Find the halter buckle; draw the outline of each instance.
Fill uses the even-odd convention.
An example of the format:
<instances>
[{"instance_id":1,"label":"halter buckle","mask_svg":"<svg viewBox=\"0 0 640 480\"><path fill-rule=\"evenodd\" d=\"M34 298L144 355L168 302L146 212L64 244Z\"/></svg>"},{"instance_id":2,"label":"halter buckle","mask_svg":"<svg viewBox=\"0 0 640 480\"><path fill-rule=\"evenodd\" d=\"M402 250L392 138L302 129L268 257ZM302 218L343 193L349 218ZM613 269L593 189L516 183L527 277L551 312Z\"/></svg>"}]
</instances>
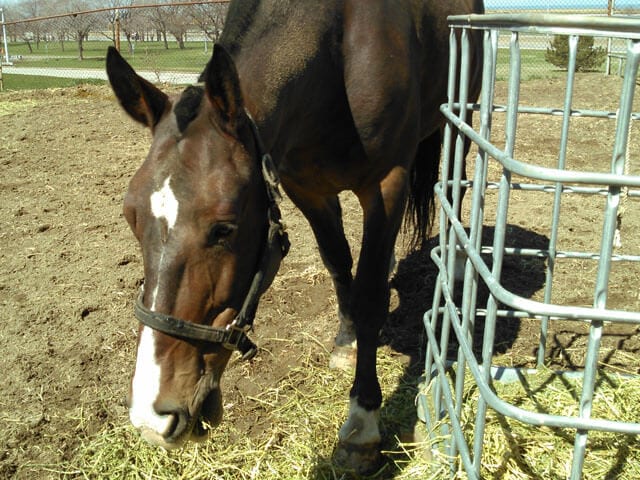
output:
<instances>
[{"instance_id":1,"label":"halter buckle","mask_svg":"<svg viewBox=\"0 0 640 480\"><path fill-rule=\"evenodd\" d=\"M239 351L242 355L241 360L250 360L256 355L258 350L256 345L250 340L247 334L251 327L252 326L248 325L241 327L236 324L236 319L231 324L226 327L227 334L225 339L222 343L223 347L231 351Z\"/></svg>"}]
</instances>

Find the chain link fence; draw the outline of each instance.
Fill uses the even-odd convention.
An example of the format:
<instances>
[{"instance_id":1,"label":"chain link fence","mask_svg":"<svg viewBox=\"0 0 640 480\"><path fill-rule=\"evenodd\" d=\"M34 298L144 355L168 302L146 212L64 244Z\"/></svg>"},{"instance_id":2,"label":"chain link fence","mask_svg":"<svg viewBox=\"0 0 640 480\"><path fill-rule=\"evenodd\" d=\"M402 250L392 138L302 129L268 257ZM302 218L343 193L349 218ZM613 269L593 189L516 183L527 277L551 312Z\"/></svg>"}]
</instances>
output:
<instances>
[{"instance_id":1,"label":"chain link fence","mask_svg":"<svg viewBox=\"0 0 640 480\"><path fill-rule=\"evenodd\" d=\"M19 88L31 76L105 80L104 59L108 45L116 45L131 64L145 77L154 82L186 84L194 82L209 58L212 45L221 33L228 4L228 0L217 0L138 5L132 0L110 0L111 7L75 12L53 10L55 2L49 2L49 12L26 7L39 4L25 0L2 9L2 46L0 47L6 88ZM640 15L640 0L485 0L487 13L508 13L539 12L600 15ZM547 34L536 35L528 34L519 39L523 50L523 79L542 78L559 74L562 68L549 62L547 52L554 40L553 35ZM612 42L605 38L598 38L590 48L605 50L602 62L591 69L615 74L623 68L624 44ZM497 78L506 78L509 35L501 35L497 72Z\"/></svg>"},{"instance_id":2,"label":"chain link fence","mask_svg":"<svg viewBox=\"0 0 640 480\"><path fill-rule=\"evenodd\" d=\"M106 80L104 62L107 48L114 44L141 75L153 82L183 84L194 83L210 57L212 46L221 33L229 1L210 0L198 2L164 3L160 5L132 5L116 8L103 8L79 12L63 13L20 20L11 20L10 11L6 9L6 20L3 25L3 34L2 60L6 87L11 88L9 77L20 83L20 76L39 76Z\"/></svg>"},{"instance_id":3,"label":"chain link fence","mask_svg":"<svg viewBox=\"0 0 640 480\"><path fill-rule=\"evenodd\" d=\"M545 13L571 15L614 16L640 16L640 0L485 0L486 13ZM519 41L522 51L522 80L559 76L563 75L568 57L567 36L559 37L550 33L527 33L519 36ZM626 55L626 42L620 38L595 37L582 38L579 48L585 50L584 56L596 57L598 61L589 63L578 69L620 75L623 69ZM499 39L498 61L496 69L497 79L504 79L509 75L507 63L511 33L498 31ZM564 63L559 59L557 50L561 50L560 54L565 56Z\"/></svg>"}]
</instances>

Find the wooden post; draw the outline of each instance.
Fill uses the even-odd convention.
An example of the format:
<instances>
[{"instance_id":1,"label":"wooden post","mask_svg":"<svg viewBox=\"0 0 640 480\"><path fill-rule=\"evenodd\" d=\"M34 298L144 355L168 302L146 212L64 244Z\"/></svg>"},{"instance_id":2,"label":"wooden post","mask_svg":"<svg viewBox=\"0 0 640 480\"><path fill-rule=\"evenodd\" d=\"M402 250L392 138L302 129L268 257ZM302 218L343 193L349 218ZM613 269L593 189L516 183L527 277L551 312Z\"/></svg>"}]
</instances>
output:
<instances>
[{"instance_id":1,"label":"wooden post","mask_svg":"<svg viewBox=\"0 0 640 480\"><path fill-rule=\"evenodd\" d=\"M611 74L611 60L612 40L610 36L607 41L607 55L606 60L605 73L607 76ZM612 15L614 8L614 0L608 0L607 13L608 17Z\"/></svg>"},{"instance_id":2,"label":"wooden post","mask_svg":"<svg viewBox=\"0 0 640 480\"><path fill-rule=\"evenodd\" d=\"M120 51L120 18L119 9L116 9L115 14L115 48L116 48L119 53Z\"/></svg>"}]
</instances>

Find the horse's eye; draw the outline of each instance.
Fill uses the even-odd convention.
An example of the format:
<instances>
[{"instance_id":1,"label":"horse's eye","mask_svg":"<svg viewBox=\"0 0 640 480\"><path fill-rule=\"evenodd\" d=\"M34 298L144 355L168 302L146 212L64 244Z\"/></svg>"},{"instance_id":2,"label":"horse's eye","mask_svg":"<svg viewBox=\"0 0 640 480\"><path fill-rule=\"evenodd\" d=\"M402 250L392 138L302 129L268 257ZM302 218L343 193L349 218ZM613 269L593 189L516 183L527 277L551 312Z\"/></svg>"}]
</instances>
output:
<instances>
[{"instance_id":1,"label":"horse's eye","mask_svg":"<svg viewBox=\"0 0 640 480\"><path fill-rule=\"evenodd\" d=\"M208 234L206 243L207 247L209 247L221 244L231 236L237 229L237 225L231 223L223 222L212 224L212 226Z\"/></svg>"}]
</instances>

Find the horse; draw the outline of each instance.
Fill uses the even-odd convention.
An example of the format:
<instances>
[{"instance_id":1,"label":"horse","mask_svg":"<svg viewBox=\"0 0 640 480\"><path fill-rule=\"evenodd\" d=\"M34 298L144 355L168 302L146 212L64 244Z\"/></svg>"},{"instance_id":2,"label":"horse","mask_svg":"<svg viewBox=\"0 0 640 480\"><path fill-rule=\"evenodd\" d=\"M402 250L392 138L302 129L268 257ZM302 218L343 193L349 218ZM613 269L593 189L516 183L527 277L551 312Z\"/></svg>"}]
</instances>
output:
<instances>
[{"instance_id":1,"label":"horse","mask_svg":"<svg viewBox=\"0 0 640 480\"><path fill-rule=\"evenodd\" d=\"M333 366L356 365L347 418L338 433L336 459L361 473L373 471L381 463L379 418L382 396L376 370L377 337L389 310L389 276L395 242L404 221L414 226L417 247L426 239L433 210L433 187L437 179L444 121L438 107L446 101L449 54L448 14L483 13L482 0L429 1L425 0L231 0L222 34L198 83L171 97L138 75L113 46L107 52L106 67L111 87L125 112L152 131L149 154L130 181L123 208L124 215L141 248L145 279L134 308L140 324L135 367L128 395L129 419L148 442L170 449L207 436L205 425L218 426L222 415L220 379L234 350L251 359L257 349L249 336L261 294L268 288L289 246L278 203L282 189L310 223L323 262L331 276L337 297L339 325L331 361ZM346 190L355 193L363 212L363 236L355 275L349 244L345 237L338 194ZM471 100L479 94L482 45L476 37L471 57Z\"/></svg>"}]
</instances>

